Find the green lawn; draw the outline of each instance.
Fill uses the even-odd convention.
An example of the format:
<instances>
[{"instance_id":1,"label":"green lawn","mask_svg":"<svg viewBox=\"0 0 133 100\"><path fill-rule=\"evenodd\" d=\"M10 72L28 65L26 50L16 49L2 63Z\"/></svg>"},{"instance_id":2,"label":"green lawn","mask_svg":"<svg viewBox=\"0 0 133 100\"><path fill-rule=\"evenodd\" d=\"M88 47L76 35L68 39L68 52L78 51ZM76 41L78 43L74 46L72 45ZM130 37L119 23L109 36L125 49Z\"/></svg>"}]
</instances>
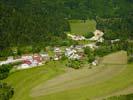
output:
<instances>
[{"instance_id":1,"label":"green lawn","mask_svg":"<svg viewBox=\"0 0 133 100\"><path fill-rule=\"evenodd\" d=\"M84 23L83 21L79 20L70 20L69 23L70 21L71 33L73 34L77 34L82 35L88 32L92 32L95 31L96 27L96 22L93 20L88 20Z\"/></svg>"},{"instance_id":2,"label":"green lawn","mask_svg":"<svg viewBox=\"0 0 133 100\"><path fill-rule=\"evenodd\" d=\"M57 76L58 74L60 77L60 74L63 75L65 68L65 62L54 62L52 61L46 65L41 67L29 69L27 70L18 71L10 74L10 76L5 80L3 80L9 83L7 84L11 84L14 87L15 91L15 93L12 99L13 100L88 100L94 98L104 97L109 95L113 93L124 89L128 87L129 86L133 86L133 64L127 64L129 65L122 64L118 65L107 65L102 68L99 65L98 68L92 69L80 70L73 73L67 73L70 74L66 76L65 75L63 79L57 77L57 78L58 82L55 77L55 81L51 81L61 84L58 81L61 81L62 82L62 86L58 85L57 87L52 87L55 88L56 89L51 89L55 91L59 89L63 89L61 87L65 88L69 88L70 89L65 89L62 91L55 92L52 94L45 95L39 96L33 96L31 95L32 91L32 89L44 83L52 78ZM76 78L74 77L78 77L80 78L70 81L65 81L71 79L71 77ZM82 87L79 83L81 82L88 82L86 81L90 82L86 84L84 83L82 85ZM67 85L69 84L73 84L71 86ZM93 72L93 69L95 73L91 73ZM116 55L112 56L115 57L116 57ZM99 70L98 69L99 67L101 69ZM79 84L73 82L79 82L77 83ZM69 82L68 84L65 82ZM96 70L97 70L99 71L97 72ZM42 88L41 88L42 90L44 89ZM49 85L51 84L46 84ZM78 88L76 87L79 86ZM77 88L72 88L75 87Z\"/></svg>"}]
</instances>

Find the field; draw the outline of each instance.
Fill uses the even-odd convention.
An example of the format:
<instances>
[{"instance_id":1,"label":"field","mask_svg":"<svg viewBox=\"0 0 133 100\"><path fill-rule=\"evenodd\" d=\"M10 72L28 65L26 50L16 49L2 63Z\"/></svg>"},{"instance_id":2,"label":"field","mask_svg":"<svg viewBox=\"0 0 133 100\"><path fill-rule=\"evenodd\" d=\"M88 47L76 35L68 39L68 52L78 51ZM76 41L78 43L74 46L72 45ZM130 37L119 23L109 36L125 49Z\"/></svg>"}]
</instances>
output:
<instances>
[{"instance_id":1,"label":"field","mask_svg":"<svg viewBox=\"0 0 133 100\"><path fill-rule=\"evenodd\" d=\"M88 32L91 32L95 31L96 27L96 22L93 20L88 20L85 22L84 22L80 20L70 20L69 23L70 21L71 33L74 34L82 35Z\"/></svg>"},{"instance_id":2,"label":"field","mask_svg":"<svg viewBox=\"0 0 133 100\"><path fill-rule=\"evenodd\" d=\"M27 70L20 71L12 73L5 81L12 85L13 86L15 90L15 94L12 100L91 100L98 100L103 98L106 97L115 95L132 93L133 91L133 72L132 74L133 70L132 64L126 64L127 57L126 52L122 51L116 53L114 53L104 57L100 65L91 69L87 67L83 67L82 69L76 70L71 69L65 67L65 62L51 62L44 66ZM118 64L117 61L113 60L113 58L117 59L119 62ZM105 61L109 61L109 63L104 64ZM118 59L121 58L120 60Z\"/></svg>"}]
</instances>

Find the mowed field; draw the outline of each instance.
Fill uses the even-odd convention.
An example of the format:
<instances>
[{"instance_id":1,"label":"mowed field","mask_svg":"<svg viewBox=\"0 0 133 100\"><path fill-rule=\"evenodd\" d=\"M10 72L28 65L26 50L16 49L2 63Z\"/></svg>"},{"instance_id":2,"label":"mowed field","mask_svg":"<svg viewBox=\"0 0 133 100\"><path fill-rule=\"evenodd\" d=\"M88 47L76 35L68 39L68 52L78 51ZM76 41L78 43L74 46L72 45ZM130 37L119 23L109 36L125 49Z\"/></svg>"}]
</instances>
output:
<instances>
[{"instance_id":1,"label":"mowed field","mask_svg":"<svg viewBox=\"0 0 133 100\"><path fill-rule=\"evenodd\" d=\"M127 62L127 56L126 52L122 51L116 53L114 53L104 57L102 60L100 65L91 69L87 67L83 67L82 69L76 70L69 69L65 67L65 63L63 62L51 62L44 66L37 68L15 72L10 75L5 81L9 83L14 87L15 91L14 98L13 96L12 100L97 100L110 96L124 94L133 93L133 64L126 64ZM113 58L117 59L118 61L114 60ZM103 63L105 62L110 62L108 63Z\"/></svg>"},{"instance_id":2,"label":"mowed field","mask_svg":"<svg viewBox=\"0 0 133 100\"><path fill-rule=\"evenodd\" d=\"M84 35L85 33L92 32L96 30L96 22L93 20L86 20L86 22L85 22L81 20L70 20L69 23L70 21L71 33L73 34Z\"/></svg>"}]
</instances>

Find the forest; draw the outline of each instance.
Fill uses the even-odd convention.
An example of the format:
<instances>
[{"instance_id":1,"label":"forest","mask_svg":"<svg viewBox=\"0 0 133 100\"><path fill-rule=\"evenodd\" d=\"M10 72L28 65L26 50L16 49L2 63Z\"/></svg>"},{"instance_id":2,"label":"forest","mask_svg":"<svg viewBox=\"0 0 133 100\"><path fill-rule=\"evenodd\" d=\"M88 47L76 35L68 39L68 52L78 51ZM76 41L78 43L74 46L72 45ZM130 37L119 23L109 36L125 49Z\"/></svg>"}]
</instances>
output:
<instances>
[{"instance_id":1,"label":"forest","mask_svg":"<svg viewBox=\"0 0 133 100\"><path fill-rule=\"evenodd\" d=\"M0 27L0 50L2 51L6 51L6 52L12 47L20 47L31 46L35 48L41 47L45 47L49 45L62 45L63 41L68 41L65 32L71 30L70 27L68 20L73 19L80 19L85 21L88 19L94 19L97 23L97 29L99 29L105 32L106 34L105 38L110 39L108 38L113 39L119 38L124 39L132 39L133 37L133 31L132 26L133 22L133 12L132 14L133 6L133 1L131 0L75 0L22 0L11 0L13 1L5 0L1 0L0 3L0 14L1 18ZM0 55L1 56L3 56L3 54Z\"/></svg>"}]
</instances>

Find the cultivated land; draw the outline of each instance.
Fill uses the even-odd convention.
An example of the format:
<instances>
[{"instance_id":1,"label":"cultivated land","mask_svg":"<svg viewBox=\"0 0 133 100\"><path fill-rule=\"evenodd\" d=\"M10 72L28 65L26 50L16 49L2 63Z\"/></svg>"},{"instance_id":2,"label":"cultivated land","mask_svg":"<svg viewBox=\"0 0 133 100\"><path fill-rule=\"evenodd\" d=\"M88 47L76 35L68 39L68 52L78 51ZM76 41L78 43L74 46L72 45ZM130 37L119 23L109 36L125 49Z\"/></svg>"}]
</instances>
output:
<instances>
[{"instance_id":1,"label":"cultivated land","mask_svg":"<svg viewBox=\"0 0 133 100\"><path fill-rule=\"evenodd\" d=\"M132 64L128 65L126 63L126 53L123 51L115 53L114 53L104 57L102 61L106 61L105 60L115 62L112 64L103 64L103 62L98 66L91 69L88 69L88 67L83 67L82 69L76 70L67 69L65 66L65 62L51 62L44 66L36 68L25 70L20 71L12 73L5 81L12 85L15 89L15 93L12 99L13 100L82 100L97 99L106 97L114 95L130 93L133 92L133 88L132 90L133 84L133 72L132 74L133 69ZM119 64L112 59L114 58L118 59L121 58L125 58L125 60L119 60ZM124 61L125 63L122 62Z\"/></svg>"},{"instance_id":2,"label":"cultivated land","mask_svg":"<svg viewBox=\"0 0 133 100\"><path fill-rule=\"evenodd\" d=\"M83 35L88 32L94 32L96 29L96 22L93 20L86 20L86 22L85 22L81 20L70 20L69 23L70 21L71 33L74 34Z\"/></svg>"}]
</instances>

